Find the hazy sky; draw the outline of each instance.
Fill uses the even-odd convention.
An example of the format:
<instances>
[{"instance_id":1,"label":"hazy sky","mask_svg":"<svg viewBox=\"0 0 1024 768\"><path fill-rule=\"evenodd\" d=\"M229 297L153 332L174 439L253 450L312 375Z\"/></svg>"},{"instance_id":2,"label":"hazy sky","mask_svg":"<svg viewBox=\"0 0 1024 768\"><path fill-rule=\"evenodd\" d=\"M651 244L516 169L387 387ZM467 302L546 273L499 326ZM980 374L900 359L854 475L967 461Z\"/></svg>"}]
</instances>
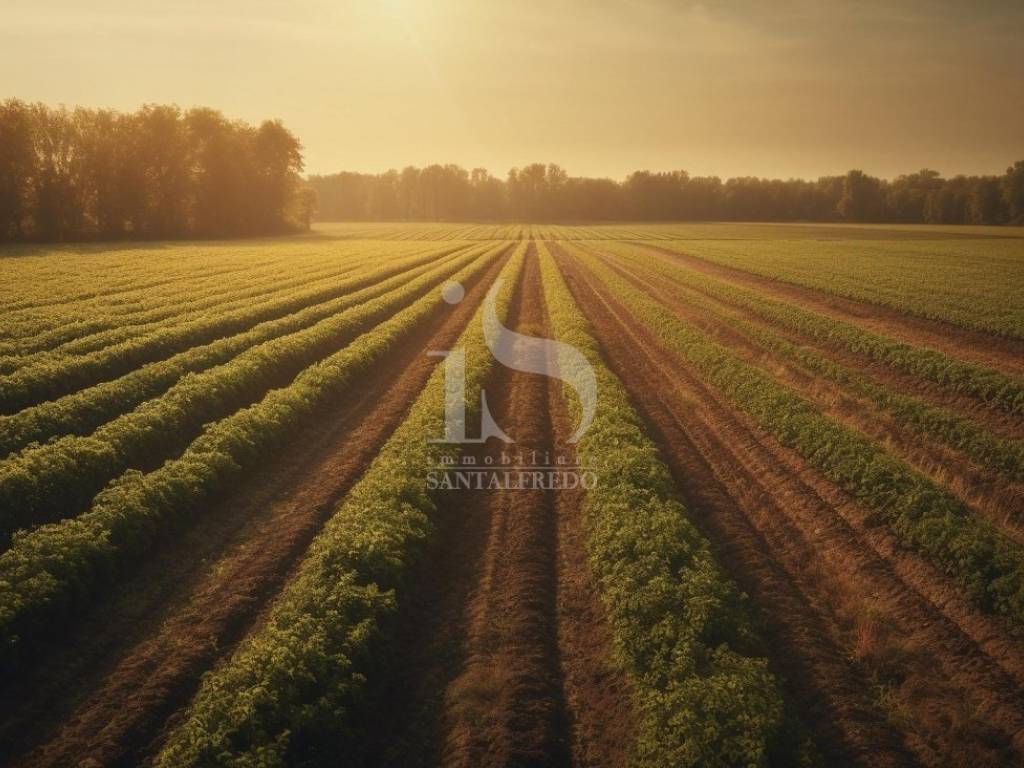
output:
<instances>
[{"instance_id":1,"label":"hazy sky","mask_svg":"<svg viewBox=\"0 0 1024 768\"><path fill-rule=\"evenodd\" d=\"M684 169L700 174L816 177L857 167L887 177L929 165L946 173L998 172L1024 155L1024 2L669 2L658 0L509 2L388 0L358 3L335 0L173 2L169 0L0 0L0 96L131 110L148 101L214 106L239 119L280 118L303 140L308 171L373 170L439 161L486 167L502 177L510 166L536 161L558 162L575 175L623 176L634 168Z\"/></svg>"}]
</instances>

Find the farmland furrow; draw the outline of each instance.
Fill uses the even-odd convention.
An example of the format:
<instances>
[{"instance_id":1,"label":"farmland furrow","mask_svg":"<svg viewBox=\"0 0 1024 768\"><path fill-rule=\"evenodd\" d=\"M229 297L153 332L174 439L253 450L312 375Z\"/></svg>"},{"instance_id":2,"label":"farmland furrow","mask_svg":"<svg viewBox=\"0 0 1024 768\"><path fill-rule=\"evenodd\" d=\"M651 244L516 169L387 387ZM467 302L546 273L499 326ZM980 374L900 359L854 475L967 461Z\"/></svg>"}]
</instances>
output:
<instances>
[{"instance_id":1,"label":"farmland furrow","mask_svg":"<svg viewBox=\"0 0 1024 768\"><path fill-rule=\"evenodd\" d=\"M183 379L161 396L121 416L86 437L70 436L29 449L0 464L0 534L9 535L13 530L75 516L106 483L128 469L150 469L189 443L210 421L219 419L256 401L268 391L285 385L306 367L344 347L353 338L429 291L431 287L477 256L473 251L435 266L429 264L384 280L349 295L344 307L311 326L253 347L224 364Z\"/></svg>"},{"instance_id":2,"label":"farmland furrow","mask_svg":"<svg viewBox=\"0 0 1024 768\"><path fill-rule=\"evenodd\" d=\"M723 489L725 504L708 497L712 511L704 520L721 546L736 547L744 524L753 527L764 547L760 568L781 568L795 590L788 605L753 568L741 581L770 610L776 624L793 622L796 627L775 626L790 652L798 648L802 667L815 658L793 637L802 614L818 623L817 640L831 642L835 656L858 659L855 665L845 661L848 690L872 710L872 688L881 681L912 715L908 742L922 761L932 763L967 746L978 760L996 764L1021 751L1024 716L1020 691L1024 678L1019 638L998 621L980 614L927 565L897 547L890 534L871 524L870 515L807 467L801 459L769 439L740 416L680 358L668 352L603 288L573 265L578 285L590 292L588 313L628 382L647 357L647 382L634 380L634 395L673 453L680 482L698 499L708 495L704 484ZM727 560L747 569L745 556ZM815 677L813 665L801 672ZM835 681L823 686L835 693ZM676 385L666 391L666 380Z\"/></svg>"},{"instance_id":3,"label":"farmland furrow","mask_svg":"<svg viewBox=\"0 0 1024 768\"><path fill-rule=\"evenodd\" d=\"M367 682L376 679L381 641L391 634L397 598L433 529L428 518L436 508L424 486L427 473L452 451L429 441L444 434L445 376L440 369L433 374L398 428L316 537L288 584L269 608L267 618L227 661L204 680L183 722L170 733L154 764L163 768L209 765L213 761L335 764L342 753L354 765L362 760L359 742ZM466 350L466 391L477 392L491 367L489 356L482 355L485 312L481 306L456 344ZM518 246L486 299L499 321L507 315L508 301L522 265L524 249Z\"/></svg>"},{"instance_id":4,"label":"farmland furrow","mask_svg":"<svg viewBox=\"0 0 1024 768\"><path fill-rule=\"evenodd\" d=\"M662 450L696 520L715 547L719 560L728 564L730 573L766 612L773 646L787 650L773 659L786 678L788 693L799 705L827 759L843 763L871 764L899 766L911 764L898 735L889 728L876 708L858 671L831 639L826 618L813 608L800 586L778 560L769 541L749 518L756 506L772 499L765 487L754 487L755 479L733 467L724 472L711 451L725 449L706 426L695 419L699 397L679 381L679 374L656 356L658 346L648 345L642 328L631 322L627 311L597 287L596 281L571 259L556 249L559 263L575 299L590 322L611 366L624 383ZM731 477L734 487L725 485Z\"/></svg>"},{"instance_id":5,"label":"farmland furrow","mask_svg":"<svg viewBox=\"0 0 1024 768\"><path fill-rule=\"evenodd\" d=\"M438 505L460 504L464 519L488 521L480 565L466 610L465 654L458 675L445 684L443 720L446 732L441 764L468 768L530 764L569 765L571 745L568 716L562 692L557 629L557 532L554 491L522 490L441 492ZM544 459L530 460L531 450L542 456L555 448L548 410L548 378L498 367L492 409L499 424L506 425L516 443L510 446L493 440L478 453L478 465L488 454L499 463L502 453L515 452L527 466L535 466ZM528 335L544 335L546 323L536 253L531 248L508 326Z\"/></svg>"},{"instance_id":6,"label":"farmland furrow","mask_svg":"<svg viewBox=\"0 0 1024 768\"><path fill-rule=\"evenodd\" d=\"M313 302L328 300L371 285L383 278L393 276L408 268L430 262L432 257L427 255L376 270L371 268L347 279L321 287L310 292L300 291L283 298L273 299L223 315L217 313L179 326L162 329L124 343L69 359L44 360L20 369L15 373L0 379L0 412L9 414L28 407L122 375L143 364L161 360L187 347L210 342L221 336L240 332L260 321L277 318L300 310Z\"/></svg>"},{"instance_id":7,"label":"farmland furrow","mask_svg":"<svg viewBox=\"0 0 1024 768\"><path fill-rule=\"evenodd\" d=\"M760 291L777 298L798 304L826 316L852 323L872 332L893 337L910 345L932 347L952 357L988 366L1011 376L1024 377L1024 340L1001 336L899 311L881 304L871 303L835 294L830 294L796 284L766 277L703 259L696 254L659 246L642 244L646 250L681 263L705 274Z\"/></svg>"},{"instance_id":8,"label":"farmland furrow","mask_svg":"<svg viewBox=\"0 0 1024 768\"><path fill-rule=\"evenodd\" d=\"M466 283L467 297L457 308L439 307L422 328L395 346L363 379L358 397L339 401L311 432L293 440L253 483L213 504L191 527L99 606L76 632L85 641L71 653L43 652L42 662L5 691L3 743L23 753L35 745L32 754L17 764L29 766L60 766L92 759L103 765L136 765L151 748L164 725L195 691L201 673L227 654L255 622L263 606L279 590L293 564L342 497L369 464L424 385L436 362L424 352L451 347L503 263L502 259Z\"/></svg>"},{"instance_id":9,"label":"farmland furrow","mask_svg":"<svg viewBox=\"0 0 1024 768\"><path fill-rule=\"evenodd\" d=\"M40 361L90 353L111 345L125 342L156 330L163 330L201 318L204 312L213 311L221 314L270 300L277 297L340 279L358 270L366 262L353 259L351 263L328 265L321 263L296 268L283 275L280 268L261 273L255 269L246 274L245 284L226 287L219 283L204 291L201 285L163 300L148 302L136 312L112 315L107 308L97 307L91 319L77 321L60 317L41 318L38 329L28 338L0 346L4 353L0 360L0 372L7 373Z\"/></svg>"},{"instance_id":10,"label":"farmland furrow","mask_svg":"<svg viewBox=\"0 0 1024 768\"><path fill-rule=\"evenodd\" d=\"M298 273L305 273L311 277L319 272L328 273L331 269L348 271L374 262L378 264L398 261L433 252L440 256L442 252L437 246L424 244L419 247L388 251L376 245L357 249L350 247L330 256L319 252L284 256L251 264L243 263L225 276L192 276L195 269L168 282L161 290L145 289L126 294L92 299L63 309L59 302L50 307L25 314L20 325L33 338L4 343L39 346L40 336L45 331L55 334L55 339L80 335L79 331L129 323L137 325L148 316L156 317L171 312L170 318L190 311L197 296L206 297L213 293L241 296L262 289L250 287L254 280L259 283L276 274L280 279L278 286L289 281ZM188 301L183 301L182 286L188 281ZM59 323L62 327L51 328Z\"/></svg>"},{"instance_id":11,"label":"farmland furrow","mask_svg":"<svg viewBox=\"0 0 1024 768\"><path fill-rule=\"evenodd\" d=\"M231 272L206 276L197 270L198 274L182 276L159 288L150 288L127 294L96 298L66 306L58 303L32 309L10 312L4 319L4 335L12 339L0 344L0 348L14 347L15 355L50 348L108 329L114 324L138 325L151 315L153 320L169 317L188 311L190 302L182 302L183 284L187 279L189 300L206 301L252 289L275 275L280 277L289 262L282 261L253 264L249 269L239 266ZM291 261L299 273L345 269L346 262L338 260L296 258Z\"/></svg>"},{"instance_id":12,"label":"farmland furrow","mask_svg":"<svg viewBox=\"0 0 1024 768\"><path fill-rule=\"evenodd\" d=\"M590 375L596 384L601 404L577 446L580 458L597 482L586 489L579 511L585 522L589 572L594 579L616 648L615 666L627 676L633 708L626 727L633 735L621 743L633 743L629 760L642 765L818 764L818 759L805 727L783 699L776 674L767 665L762 638L750 620L749 604L712 556L707 540L694 527L651 440L647 436L621 382L604 364L601 350L547 247L538 245L551 328L562 343L556 354L560 373L568 377L562 388L562 405L578 419L586 416L581 394ZM623 717L598 708L606 722L623 722Z\"/></svg>"},{"instance_id":13,"label":"farmland furrow","mask_svg":"<svg viewBox=\"0 0 1024 768\"><path fill-rule=\"evenodd\" d=\"M371 733L369 766L488 766L531 765L622 766L631 743L627 688L622 676L610 668L610 639L586 560L579 517L579 495L560 490L459 490L438 492L434 537L401 602L387 683L376 690L366 719ZM515 434L516 444L491 443L463 451L481 467L486 456L500 465L502 452L531 464L546 461L567 446L550 414L556 394L546 377L497 368L488 387L489 402L497 420ZM536 253L531 252L507 324L521 333L549 336Z\"/></svg>"},{"instance_id":14,"label":"farmland furrow","mask_svg":"<svg viewBox=\"0 0 1024 768\"><path fill-rule=\"evenodd\" d=\"M893 350L881 337L856 339L859 332L839 331L837 339L832 339L828 330L836 327L832 321L792 305L784 304L658 259L644 259L642 253L634 250L619 251L602 245L602 250L615 253L617 259L657 274L687 295L687 300L729 317L762 340L771 339L774 348L828 376L840 375L843 386L863 393L931 430L937 430L986 455L1005 466L1019 464L1020 449L992 444L982 447L985 433L992 433L993 439L1024 440L1024 419L964 392L957 391L957 380L939 381L916 375L898 364L901 355L917 356L920 363L925 363L913 349ZM933 353L925 352L925 358L937 363ZM961 369L956 373L969 376L972 372ZM878 360L869 351L874 346ZM1016 454L1009 460L1006 452Z\"/></svg>"},{"instance_id":15,"label":"farmland furrow","mask_svg":"<svg viewBox=\"0 0 1024 768\"><path fill-rule=\"evenodd\" d=\"M8 669L30 643L25 640L43 631L52 622L84 608L122 570L150 548L154 539L176 521L191 518L197 506L246 476L285 439L310 423L331 399L346 394L358 376L433 313L442 299L433 291L378 324L373 331L361 335L338 352L306 368L287 387L273 390L257 403L211 425L181 455L149 473L128 472L98 496L89 510L78 517L41 527L18 537L9 550L0 556L0 623L3 639L0 661ZM463 267L452 279L464 280L484 269L504 248L499 246ZM418 290L415 280L408 288Z\"/></svg>"},{"instance_id":16,"label":"farmland furrow","mask_svg":"<svg viewBox=\"0 0 1024 768\"><path fill-rule=\"evenodd\" d=\"M677 316L707 333L752 364L806 397L836 421L847 425L874 439L952 493L964 503L1004 529L1019 542L1024 542L1024 521L1017 512L1024 508L1024 485L1009 480L979 466L963 455L919 431L913 431L866 399L857 397L840 386L782 358L755 338L745 334L733 316L721 314L701 303L696 303L669 280L657 277L635 264L627 268L604 259L607 266L675 312ZM1024 467L1017 467L1017 477Z\"/></svg>"},{"instance_id":17,"label":"farmland furrow","mask_svg":"<svg viewBox=\"0 0 1024 768\"><path fill-rule=\"evenodd\" d=\"M17 298L2 305L3 312L17 312L23 310L48 309L100 299L107 301L123 295L135 296L157 288L179 284L182 279L192 275L202 278L213 278L243 273L252 266L243 262L219 266L212 263L208 269L198 269L190 263L169 270L165 268L154 270L151 264L137 261L133 265L119 264L110 267L109 272L118 276L108 280L104 270L86 270L82 280L92 285L103 284L102 289L93 287L77 293L68 290L68 275L56 274L48 279L41 279L37 276L27 288L19 291ZM64 290L57 296L53 296L53 289L60 285ZM147 282L147 275L153 275L152 279ZM260 263L267 263L275 260L271 259ZM25 295L33 296L26 300Z\"/></svg>"},{"instance_id":18,"label":"farmland furrow","mask_svg":"<svg viewBox=\"0 0 1024 768\"><path fill-rule=\"evenodd\" d=\"M1010 429L1020 425L1024 410L1024 381L1005 375L994 369L957 359L932 348L911 345L862 329L855 324L825 316L792 303L778 300L757 291L702 274L685 266L673 265L663 255L655 262L659 268L671 270L678 279L696 286L702 292L749 311L777 326L782 326L809 338L816 345L846 354L853 353L865 364L873 364L893 373L902 374L912 380L923 380L925 393L939 392L958 396L980 412L987 411L992 419L1005 421Z\"/></svg>"},{"instance_id":19,"label":"farmland furrow","mask_svg":"<svg viewBox=\"0 0 1024 768\"><path fill-rule=\"evenodd\" d=\"M104 423L131 410L145 400L159 396L186 374L201 372L223 363L257 345L306 328L351 306L353 294L346 294L335 299L311 306L277 319L261 321L246 331L183 351L164 360L146 365L121 377L24 410L16 414L0 416L0 456L19 450L32 441L45 441L54 436L88 434ZM429 264L406 273L410 278L430 268Z\"/></svg>"}]
</instances>

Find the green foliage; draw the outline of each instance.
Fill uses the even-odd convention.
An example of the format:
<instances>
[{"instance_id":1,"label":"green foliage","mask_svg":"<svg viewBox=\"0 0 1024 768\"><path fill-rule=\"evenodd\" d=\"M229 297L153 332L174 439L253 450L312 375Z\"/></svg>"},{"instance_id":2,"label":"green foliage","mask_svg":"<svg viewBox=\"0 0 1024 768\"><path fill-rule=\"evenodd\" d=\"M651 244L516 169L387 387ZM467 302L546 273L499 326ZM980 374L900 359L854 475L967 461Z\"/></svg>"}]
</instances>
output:
<instances>
[{"instance_id":1,"label":"green foliage","mask_svg":"<svg viewBox=\"0 0 1024 768\"><path fill-rule=\"evenodd\" d=\"M593 423L578 445L582 456L597 472L598 484L585 495L583 509L587 526L591 568L597 577L614 632L618 657L634 684L641 727L634 762L638 767L767 765L769 750L782 725L782 695L747 618L745 598L714 562L707 542L687 518L685 509L675 497L670 476L630 404L622 384L601 361L600 351L550 255L542 249L541 265L549 316L556 337L583 351L598 379L600 404Z\"/></svg>"},{"instance_id":2,"label":"green foliage","mask_svg":"<svg viewBox=\"0 0 1024 768\"><path fill-rule=\"evenodd\" d=\"M173 731L154 765L158 768L222 765L233 766L337 765L338 750L352 747L352 711L359 705L366 682L364 671L384 625L396 608L395 594L431 532L429 517L435 508L424 483L428 471L439 464L444 447L427 441L444 433L445 382L440 368L435 371L405 419L317 537L292 580L271 607L267 623L244 642L227 663L206 676L183 724ZM477 391L493 362L482 335L482 312L478 311L457 343L467 351L467 391ZM505 281L498 298L498 314L504 315L525 255L522 245L502 271Z\"/></svg>"},{"instance_id":3,"label":"green foliage","mask_svg":"<svg viewBox=\"0 0 1024 768\"><path fill-rule=\"evenodd\" d=\"M254 467L351 386L357 377L440 306L439 293L432 292L382 321L373 331L360 336L342 350L305 369L289 386L270 391L261 401L209 426L180 457L147 474L128 472L97 496L91 508L82 515L16 535L12 547L0 556L0 667L16 660L22 644L53 619L84 604L115 575L126 561L145 552L173 520L188 517L216 491ZM498 254L500 247L464 266L452 279L465 280L482 271ZM414 292L421 290L415 281L408 286Z\"/></svg>"},{"instance_id":4,"label":"green foliage","mask_svg":"<svg viewBox=\"0 0 1024 768\"><path fill-rule=\"evenodd\" d=\"M152 331L81 354L53 352L40 354L0 382L0 411L12 412L129 372L144 364L164 358L179 350L203 344L244 330L262 318L270 319L301 310L311 303L345 296L361 289L360 297L375 289L375 282L381 277L393 276L409 263L381 270L378 277L371 268L354 277L340 281L330 281L311 290L309 284L291 295L229 312L212 311L196 320L178 325L162 324ZM417 260L421 264L430 263L430 257Z\"/></svg>"},{"instance_id":5,"label":"green foliage","mask_svg":"<svg viewBox=\"0 0 1024 768\"><path fill-rule=\"evenodd\" d=\"M276 381L282 383L325 355L330 354L362 332L393 315L397 309L418 298L461 267L479 257L477 249L454 256L437 267L429 264L375 283L371 275L360 280L371 285L340 298L333 314L308 327L249 348L228 362L205 371L186 375L163 395L107 423L90 436L67 436L27 450L0 465L0 535L9 534L15 526L46 522L58 516L71 516L110 480L130 467L155 463L202 431L205 423L223 417L263 395Z\"/></svg>"},{"instance_id":6,"label":"green foliage","mask_svg":"<svg viewBox=\"0 0 1024 768\"><path fill-rule=\"evenodd\" d=\"M984 366L961 361L930 348L914 346L866 331L853 324L819 315L799 307L759 295L754 292L719 282L708 281L703 284L711 294L720 296L761 316L821 341L840 346L897 370L937 383L951 391L964 394L992 404L1008 413L1024 414L1024 383Z\"/></svg>"},{"instance_id":7,"label":"green foliage","mask_svg":"<svg viewBox=\"0 0 1024 768\"><path fill-rule=\"evenodd\" d=\"M1024 251L1021 247L1020 231L990 228L919 227L877 229L872 240L865 239L869 232L860 227L818 229L819 240L805 236L815 231L809 226L801 236L794 228L775 227L758 232L738 228L731 240L723 232L718 240L709 231L707 239L658 243L664 248L767 277L957 325L1023 338L1024 334L1024 307L1018 298L1024 290ZM1001 232L1016 236L988 237Z\"/></svg>"},{"instance_id":8,"label":"green foliage","mask_svg":"<svg viewBox=\"0 0 1024 768\"><path fill-rule=\"evenodd\" d=\"M11 239L58 241L85 238L223 236L287 231L308 222L310 211L299 175L303 168L300 142L278 121L265 121L257 127L238 121L230 121L214 109L194 108L183 113L177 106L149 104L130 114L103 110L55 108L13 100L0 103L0 182L0 241Z\"/></svg>"},{"instance_id":9,"label":"green foliage","mask_svg":"<svg viewBox=\"0 0 1024 768\"><path fill-rule=\"evenodd\" d=\"M828 419L799 396L741 360L701 332L679 320L672 312L631 286L606 267L590 261L589 266L668 347L676 351L745 412L780 441L804 457L825 476L875 512L888 525L901 543L925 556L956 581L981 608L1007 616L1016 623L1024 625L1024 549L983 520L976 517L955 498L859 434Z\"/></svg>"},{"instance_id":10,"label":"green foliage","mask_svg":"<svg viewBox=\"0 0 1024 768\"><path fill-rule=\"evenodd\" d=\"M187 373L198 372L228 361L249 348L284 335L297 332L350 306L350 299L345 293L373 281L382 279L420 263L421 257L394 259L386 268L372 265L367 269L362 258L351 260L363 272L370 272L368 277L350 276L340 282L342 291L336 298L330 298L334 291L320 297L326 300L312 306L305 305L316 298L306 295L299 309L277 318L279 312L292 310L293 295L283 307L275 302L269 307L262 304L250 308L245 329L241 332L184 350L166 359L147 364L116 379L109 379L109 373L102 373L104 381L91 387L0 417L0 456L22 449L30 443L65 434L88 434L97 427L149 399L158 396ZM428 249L427 259L441 259L455 248L434 249ZM171 279L177 293L175 301L180 306L183 278ZM372 250L367 259L381 259ZM30 395L34 401L42 396L33 391ZM58 378L64 370L62 364L58 371ZM211 317L223 310L210 311Z\"/></svg>"},{"instance_id":11,"label":"green foliage","mask_svg":"<svg viewBox=\"0 0 1024 768\"><path fill-rule=\"evenodd\" d=\"M796 362L814 374L834 381L850 392L866 397L910 427L961 451L981 465L1019 481L1024 481L1024 445L1020 441L1000 438L972 421L944 408L932 406L919 398L903 394L875 383L869 377L835 362L815 349L794 343L758 324L728 313L726 322L760 344L786 358ZM636 251L614 249L628 260L631 269L665 276L709 295L754 311L770 322L777 322L799 331L810 314L795 308L790 322L778 321L779 315L786 316L784 305L696 272L664 263ZM722 310L716 303L688 293L684 300L712 316L722 316Z\"/></svg>"}]
</instances>

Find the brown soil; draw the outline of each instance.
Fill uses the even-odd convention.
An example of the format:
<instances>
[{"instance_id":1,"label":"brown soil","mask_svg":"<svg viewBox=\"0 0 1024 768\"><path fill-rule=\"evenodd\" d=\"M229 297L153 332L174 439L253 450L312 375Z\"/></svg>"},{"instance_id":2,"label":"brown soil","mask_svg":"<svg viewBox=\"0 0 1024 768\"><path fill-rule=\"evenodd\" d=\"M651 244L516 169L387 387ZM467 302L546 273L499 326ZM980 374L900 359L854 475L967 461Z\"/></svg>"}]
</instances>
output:
<instances>
[{"instance_id":1,"label":"brown soil","mask_svg":"<svg viewBox=\"0 0 1024 768\"><path fill-rule=\"evenodd\" d=\"M558 585L557 602L560 658L562 663L563 691L572 720L572 764L577 768L616 768L627 764L629 748L635 741L635 717L630 704L633 694L627 678L615 668L612 656L612 635L594 577L588 564L587 533L580 511L584 491L559 491L555 496L558 530ZM571 449L563 442L572 431L564 402L555 385L548 390L558 439L558 451L567 454Z\"/></svg>"},{"instance_id":2,"label":"brown soil","mask_svg":"<svg viewBox=\"0 0 1024 768\"><path fill-rule=\"evenodd\" d=\"M696 271L765 293L775 298L794 303L823 315L845 321L872 332L892 337L909 344L934 348L953 357L987 366L1011 376L1024 377L1024 340L1001 336L994 333L964 328L950 323L918 316L881 305L840 296L748 272L709 261L693 254L683 254L653 245L637 245L663 258L683 264Z\"/></svg>"},{"instance_id":3,"label":"brown soil","mask_svg":"<svg viewBox=\"0 0 1024 768\"><path fill-rule=\"evenodd\" d=\"M389 682L372 707L383 714L368 751L380 766L622 766L632 739L628 686L611 667L609 633L587 563L578 495L546 490L462 490L440 493L434 542L403 601ZM499 365L488 388L488 401L496 419L517 442L510 446L494 440L472 452L480 465L484 457L519 456L531 466L564 449L557 439L566 426L558 394L547 377L511 371ZM531 252L510 313L509 325L522 333L546 336L547 326L536 256Z\"/></svg>"},{"instance_id":4,"label":"brown soil","mask_svg":"<svg viewBox=\"0 0 1024 768\"><path fill-rule=\"evenodd\" d=\"M695 518L734 577L764 611L771 647L779 649L773 660L787 680L789 691L830 763L877 765L1006 765L1024 754L1024 656L1020 637L994 618L980 614L932 568L898 547L891 535L872 516L736 411L680 358L664 349L596 279L563 254L559 260L612 365L622 379L665 454Z\"/></svg>"},{"instance_id":5,"label":"brown soil","mask_svg":"<svg viewBox=\"0 0 1024 768\"><path fill-rule=\"evenodd\" d=\"M0 689L0 750L11 764L29 766L136 765L159 744L161 730L196 690L201 674L226 655L256 621L262 607L277 593L310 541L401 419L437 362L423 352L452 345L505 259L500 259L468 287L466 300L454 308L437 312L364 378L354 398L344 400L243 488L195 516L192 526L165 541L162 548L77 626L69 628L70 637L56 638L39 649L38 661Z\"/></svg>"},{"instance_id":6,"label":"brown soil","mask_svg":"<svg viewBox=\"0 0 1024 768\"><path fill-rule=\"evenodd\" d=\"M661 276L634 267L630 269L602 256L602 261L622 277L670 309L680 318L704 331L748 362L800 393L835 420L875 440L887 450L946 488L965 504L996 524L1017 541L1024 542L1024 486L979 466L963 454L903 424L867 400L853 396L838 385L818 377L794 363L783 359L740 331L729 321L740 312L698 310L687 301L688 289Z\"/></svg>"},{"instance_id":7,"label":"brown soil","mask_svg":"<svg viewBox=\"0 0 1024 768\"><path fill-rule=\"evenodd\" d=\"M728 313L733 313L749 321L766 328L795 344L812 347L824 357L855 370L871 379L877 384L918 397L932 405L949 409L974 420L995 434L1012 439L1024 439L1024 421L994 406L973 397L952 392L941 385L900 371L873 360L869 356L853 352L837 344L830 344L764 319L748 309L704 292L700 288L676 282L675 286L682 291L695 293Z\"/></svg>"}]
</instances>

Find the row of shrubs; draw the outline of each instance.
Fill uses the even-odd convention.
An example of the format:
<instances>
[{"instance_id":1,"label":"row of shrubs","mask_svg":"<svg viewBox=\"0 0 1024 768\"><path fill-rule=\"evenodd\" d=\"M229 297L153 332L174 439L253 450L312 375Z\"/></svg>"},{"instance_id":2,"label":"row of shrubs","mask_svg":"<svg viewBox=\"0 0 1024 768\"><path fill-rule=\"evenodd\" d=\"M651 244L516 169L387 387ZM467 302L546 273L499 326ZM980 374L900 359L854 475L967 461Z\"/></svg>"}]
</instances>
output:
<instances>
[{"instance_id":1,"label":"row of shrubs","mask_svg":"<svg viewBox=\"0 0 1024 768\"><path fill-rule=\"evenodd\" d=\"M75 516L105 484L129 468L145 468L165 458L202 432L204 424L223 417L258 399L272 387L284 384L303 369L332 352L425 293L444 278L477 257L473 252L452 257L436 267L429 263L349 294L333 314L309 327L250 348L228 362L205 371L186 375L164 394L111 421L88 436L67 436L30 448L0 464L0 535L8 535L16 528Z\"/></svg>"},{"instance_id":2,"label":"row of shrubs","mask_svg":"<svg viewBox=\"0 0 1024 768\"><path fill-rule=\"evenodd\" d=\"M709 291L785 327L791 328L814 339L841 347L892 368L941 385L951 391L979 399L1005 412L1017 415L1024 414L1024 383L989 368L950 357L934 349L914 346L875 334L843 321L819 315L791 304L775 300L735 286L719 283Z\"/></svg>"},{"instance_id":3,"label":"row of shrubs","mask_svg":"<svg viewBox=\"0 0 1024 768\"><path fill-rule=\"evenodd\" d=\"M56 358L85 354L147 334L155 330L162 331L199 319L209 319L203 314L214 308L221 315L261 303L287 297L297 289L315 291L328 281L342 279L365 265L364 259L329 262L321 258L309 263L296 259L285 274L283 265L254 265L251 271L242 270L212 279L198 273L192 280L172 284L169 296L156 290L151 297L110 296L107 300L64 303L60 298L52 305L10 315L0 325L0 336L9 340L0 342L0 373L7 373ZM94 279L101 282L105 277L99 273Z\"/></svg>"},{"instance_id":4,"label":"row of shrubs","mask_svg":"<svg viewBox=\"0 0 1024 768\"><path fill-rule=\"evenodd\" d=\"M259 321L276 318L300 310L314 302L325 301L374 283L383 275L395 274L405 267L401 265L389 265L383 269L375 265L350 279L339 281L329 280L312 290L299 289L283 298L276 297L226 313L214 309L188 323L172 325L80 355L65 356L60 354L44 355L36 362L25 366L0 380L0 412L11 413L123 374L184 349L242 331ZM429 262L430 255L419 258L420 263Z\"/></svg>"},{"instance_id":5,"label":"row of shrubs","mask_svg":"<svg viewBox=\"0 0 1024 768\"><path fill-rule=\"evenodd\" d=\"M359 740L356 723L367 683L366 671L396 608L396 594L430 534L434 503L427 490L426 475L450 449L429 440L444 434L445 380L439 366L403 421L318 535L293 578L271 606L265 623L244 641L228 661L206 676L182 724L172 733L154 764L157 768L221 765L241 766L338 765L344 754L352 765L359 762L350 750ZM477 392L493 364L482 334L483 313L479 309L456 344L466 352L466 392ZM505 316L527 249L522 243L500 274L497 299L499 317Z\"/></svg>"},{"instance_id":6,"label":"row of shrubs","mask_svg":"<svg viewBox=\"0 0 1024 768\"><path fill-rule=\"evenodd\" d=\"M1004 474L1017 481L1024 481L1024 443L1018 440L1001 438L973 421L944 408L931 405L920 398L900 393L877 383L867 376L833 360L816 348L795 344L771 329L771 325L748 320L731 313L724 316L721 305L687 292L684 300L712 316L724 317L729 326L740 330L751 339L787 359L793 361L815 375L835 382L850 392L866 398L907 426L962 452L983 467ZM667 277L697 289L703 293L725 300L732 290L713 278L630 253L627 257L630 270Z\"/></svg>"},{"instance_id":7,"label":"row of shrubs","mask_svg":"<svg viewBox=\"0 0 1024 768\"><path fill-rule=\"evenodd\" d=\"M783 444L796 451L826 477L876 513L907 548L919 552L957 582L982 609L1005 615L1018 624L1024 624L1024 549L986 521L975 516L960 501L862 435L827 418L806 400L738 357L619 276L608 267L588 257L587 265L667 347L677 352L735 404Z\"/></svg>"},{"instance_id":8,"label":"row of shrubs","mask_svg":"<svg viewBox=\"0 0 1024 768\"><path fill-rule=\"evenodd\" d=\"M79 516L17 534L10 549L0 555L0 668L15 662L26 644L41 630L87 604L133 560L145 554L175 521L187 519L215 494L254 470L299 430L352 387L366 371L444 305L440 293L434 289L414 303L394 313L341 350L303 370L287 387L271 390L261 401L209 426L181 455L149 473L128 471L96 497L91 508ZM499 246L474 259L452 276L464 283L476 279L504 250ZM442 275L436 272L423 287L435 285ZM410 287L411 295L422 290Z\"/></svg>"},{"instance_id":9,"label":"row of shrubs","mask_svg":"<svg viewBox=\"0 0 1024 768\"><path fill-rule=\"evenodd\" d=\"M541 270L553 336L582 352L586 362L570 356L559 360L563 376L572 376L572 365L590 365L599 387L599 408L578 446L583 461L597 473L598 483L586 493L582 504L591 569L597 580L616 640L616 657L631 680L639 726L634 764L640 766L765 766L783 727L783 701L780 689L749 620L746 599L715 562L708 543L688 519L687 512L675 495L670 475L646 433L620 381L602 362L601 352L550 254L542 248ZM579 404L568 385L564 391L570 412L579 416Z\"/></svg>"},{"instance_id":10,"label":"row of shrubs","mask_svg":"<svg viewBox=\"0 0 1024 768\"><path fill-rule=\"evenodd\" d=\"M159 395L186 374L201 371L228 361L249 348L284 335L297 332L352 305L349 294L345 294L273 319L264 319L257 314L250 319L255 325L242 332L182 351L166 359L142 366L125 375L8 415L0 416L0 457L19 450L33 442L41 442L56 436L72 434L83 435L143 402ZM422 264L419 258L394 264L398 272ZM377 272L377 279L386 278L393 272ZM450 254L450 249L432 256L439 259Z\"/></svg>"}]
</instances>

